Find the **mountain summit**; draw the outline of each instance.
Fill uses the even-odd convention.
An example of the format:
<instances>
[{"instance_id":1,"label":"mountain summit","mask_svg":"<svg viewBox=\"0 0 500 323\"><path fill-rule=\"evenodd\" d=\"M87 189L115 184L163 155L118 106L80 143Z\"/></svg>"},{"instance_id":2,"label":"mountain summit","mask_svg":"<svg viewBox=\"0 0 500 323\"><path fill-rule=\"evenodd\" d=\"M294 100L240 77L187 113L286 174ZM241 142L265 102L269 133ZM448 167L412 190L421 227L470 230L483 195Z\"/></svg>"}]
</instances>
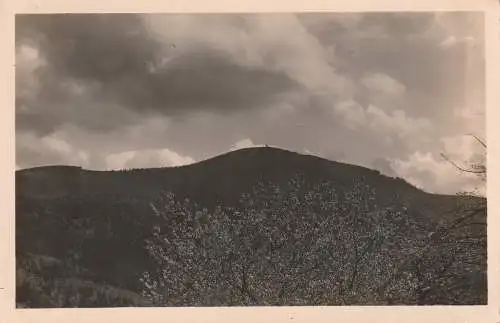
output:
<instances>
[{"instance_id":1,"label":"mountain summit","mask_svg":"<svg viewBox=\"0 0 500 323\"><path fill-rule=\"evenodd\" d=\"M362 177L373 185L378 186L388 185L406 191L419 191L402 179L388 177L375 170L363 167L333 161L310 155L305 155L283 149L268 147L257 147L236 150L196 163L184 166L143 169L132 169L116 171L94 171L72 166L47 166L24 169L16 171L16 193L23 196L44 197L69 196L75 194L89 194L140 195L157 194L159 190L172 190L179 193L184 193L193 198L209 199L216 195L239 194L247 191L257 180L278 181L285 180L298 172L311 181L328 180L341 184L349 183L354 177Z\"/></svg>"}]
</instances>

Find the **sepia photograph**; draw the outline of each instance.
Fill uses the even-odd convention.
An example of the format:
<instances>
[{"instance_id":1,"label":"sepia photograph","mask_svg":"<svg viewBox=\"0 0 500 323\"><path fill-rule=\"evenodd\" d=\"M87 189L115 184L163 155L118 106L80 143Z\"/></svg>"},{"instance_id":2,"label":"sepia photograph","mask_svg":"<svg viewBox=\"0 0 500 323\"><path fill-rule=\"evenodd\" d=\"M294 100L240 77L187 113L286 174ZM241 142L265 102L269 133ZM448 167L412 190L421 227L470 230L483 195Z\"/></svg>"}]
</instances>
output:
<instances>
[{"instance_id":1,"label":"sepia photograph","mask_svg":"<svg viewBox=\"0 0 500 323\"><path fill-rule=\"evenodd\" d=\"M487 208L487 182L485 14L479 11L367 12L222 13L92 13L16 14L15 24L15 307L22 308L196 307L305 306L488 305Z\"/></svg>"}]
</instances>

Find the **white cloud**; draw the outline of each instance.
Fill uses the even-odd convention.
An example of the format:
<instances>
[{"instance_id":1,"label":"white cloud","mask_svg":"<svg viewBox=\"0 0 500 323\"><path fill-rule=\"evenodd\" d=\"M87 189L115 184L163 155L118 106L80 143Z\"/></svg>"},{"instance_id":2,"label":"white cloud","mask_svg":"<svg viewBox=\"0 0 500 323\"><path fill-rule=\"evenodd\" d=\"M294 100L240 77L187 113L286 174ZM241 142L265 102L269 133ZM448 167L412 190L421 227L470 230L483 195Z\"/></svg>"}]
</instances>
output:
<instances>
[{"instance_id":1,"label":"white cloud","mask_svg":"<svg viewBox=\"0 0 500 323\"><path fill-rule=\"evenodd\" d=\"M410 116L403 109L395 109L386 111L373 104L368 105L366 108L357 102L352 100L347 100L334 105L331 109L333 116L341 119L334 122L352 131L353 140L356 140L356 145L350 145L346 152L346 162L368 165L373 158L388 157L394 157L403 154L403 156L412 151L424 148L427 149L436 145L433 141L434 125L426 118ZM402 153L403 148L406 152Z\"/></svg>"},{"instance_id":2,"label":"white cloud","mask_svg":"<svg viewBox=\"0 0 500 323\"><path fill-rule=\"evenodd\" d=\"M346 122L346 126L351 129L358 129L366 125L367 121L366 112L362 106L358 103L352 100L347 100L349 101L344 101L339 103L334 106L334 110L336 114L342 116Z\"/></svg>"},{"instance_id":3,"label":"white cloud","mask_svg":"<svg viewBox=\"0 0 500 323\"><path fill-rule=\"evenodd\" d=\"M267 120L272 121L293 115L296 111L296 110L295 106L284 100L283 102L279 102L279 103L265 110L264 111L264 116Z\"/></svg>"},{"instance_id":4,"label":"white cloud","mask_svg":"<svg viewBox=\"0 0 500 323\"><path fill-rule=\"evenodd\" d=\"M474 37L468 36L460 37L460 38L453 35L451 35L443 40L439 45L442 49L447 49L460 44L473 45L476 41Z\"/></svg>"},{"instance_id":5,"label":"white cloud","mask_svg":"<svg viewBox=\"0 0 500 323\"><path fill-rule=\"evenodd\" d=\"M26 97L35 96L39 89L39 84L35 73L37 69L46 64L46 63L40 55L38 49L29 45L24 44L16 48L16 97Z\"/></svg>"},{"instance_id":6,"label":"white cloud","mask_svg":"<svg viewBox=\"0 0 500 323\"><path fill-rule=\"evenodd\" d=\"M284 72L297 81L311 90L319 92L331 93L344 98L350 98L352 95L353 85L351 80L340 74L335 70L335 53L330 50L327 52L317 38L311 35L294 15L286 15L277 19L263 18L259 20L255 27L256 32L255 36L262 42L262 44L268 51L267 55L271 60L275 68Z\"/></svg>"},{"instance_id":7,"label":"white cloud","mask_svg":"<svg viewBox=\"0 0 500 323\"><path fill-rule=\"evenodd\" d=\"M362 84L370 90L383 93L390 95L399 95L405 92L406 90L405 86L398 81L392 77L386 74L381 73L377 73L373 74L370 74L362 78Z\"/></svg>"},{"instance_id":8,"label":"white cloud","mask_svg":"<svg viewBox=\"0 0 500 323\"><path fill-rule=\"evenodd\" d=\"M427 119L421 118L413 118L408 116L404 110L395 110L388 113L374 105L370 105L366 112L369 125L373 130L399 137L421 136L425 136L426 132L432 129L432 125Z\"/></svg>"},{"instance_id":9,"label":"white cloud","mask_svg":"<svg viewBox=\"0 0 500 323\"><path fill-rule=\"evenodd\" d=\"M376 73L367 75L362 78L361 83L367 90L369 101L372 105L378 106L384 108L384 110L395 109L400 109L408 105L406 94L406 87L400 82L394 78L384 73Z\"/></svg>"},{"instance_id":10,"label":"white cloud","mask_svg":"<svg viewBox=\"0 0 500 323\"><path fill-rule=\"evenodd\" d=\"M461 135L463 136L451 136L442 138L441 141L443 144L444 149L443 153L444 153L458 164L463 165L466 169L470 164L479 163L485 163L486 149L477 141L471 136Z\"/></svg>"},{"instance_id":11,"label":"white cloud","mask_svg":"<svg viewBox=\"0 0 500 323\"><path fill-rule=\"evenodd\" d=\"M195 160L188 156L183 156L169 149L146 149L142 150L138 150L121 152L122 153L111 154L106 157L106 163L109 170L140 168L170 167L187 165L195 162Z\"/></svg>"},{"instance_id":12,"label":"white cloud","mask_svg":"<svg viewBox=\"0 0 500 323\"><path fill-rule=\"evenodd\" d=\"M35 70L39 67L45 64L44 60L40 57L38 49L30 45L24 44L17 48L16 53L16 68L22 70L31 71L31 72Z\"/></svg>"},{"instance_id":13,"label":"white cloud","mask_svg":"<svg viewBox=\"0 0 500 323\"><path fill-rule=\"evenodd\" d=\"M461 108L454 108L452 118L453 123L452 125L459 129L462 134L467 134L471 133L482 138L486 138L486 129L485 108L477 105L471 105Z\"/></svg>"},{"instance_id":14,"label":"white cloud","mask_svg":"<svg viewBox=\"0 0 500 323\"><path fill-rule=\"evenodd\" d=\"M110 170L116 170L125 169L128 161L132 159L135 155L135 151L128 151L124 152L107 155L106 157L106 161L107 169Z\"/></svg>"},{"instance_id":15,"label":"white cloud","mask_svg":"<svg viewBox=\"0 0 500 323\"><path fill-rule=\"evenodd\" d=\"M347 127L354 130L370 128L374 132L373 134L379 136L381 140L385 137L390 139L390 137L396 138L409 138L413 136L423 137L432 127L431 123L426 119L422 118L415 118L408 116L404 110L395 110L388 112L374 105L370 105L365 109L358 103L352 100L340 102L334 106L334 113L343 117Z\"/></svg>"},{"instance_id":16,"label":"white cloud","mask_svg":"<svg viewBox=\"0 0 500 323\"><path fill-rule=\"evenodd\" d=\"M63 90L70 94L74 97L79 97L83 96L96 88L99 85L89 82L85 82L79 81L75 79L66 79L62 81L60 85L62 89Z\"/></svg>"},{"instance_id":17,"label":"white cloud","mask_svg":"<svg viewBox=\"0 0 500 323\"><path fill-rule=\"evenodd\" d=\"M453 111L454 116L465 119L477 118L479 117L482 119L484 116L484 109L474 107L470 106L466 106L466 107L459 108L455 108Z\"/></svg>"},{"instance_id":18,"label":"white cloud","mask_svg":"<svg viewBox=\"0 0 500 323\"><path fill-rule=\"evenodd\" d=\"M435 41L438 43L445 46L458 44L457 43L463 41L471 44L479 40L484 32L484 25L483 14L478 12L474 14L466 13L461 14L445 12L436 12L431 24L424 34L419 35ZM470 35L475 35L475 37Z\"/></svg>"},{"instance_id":19,"label":"white cloud","mask_svg":"<svg viewBox=\"0 0 500 323\"><path fill-rule=\"evenodd\" d=\"M435 192L453 194L463 191L473 191L477 190L480 193L484 194L486 188L484 184L477 175L463 172L460 171L449 162L439 155L438 157L430 152L425 152L417 151L409 156L405 159L390 159L391 166L398 175L418 187L423 188L428 191ZM464 144L466 141L455 138L449 138L445 141L445 147L455 147L457 151L465 148ZM462 164L468 160L467 155L472 156L468 149L466 153L461 155L462 159L457 155L452 155L451 159L458 164Z\"/></svg>"},{"instance_id":20,"label":"white cloud","mask_svg":"<svg viewBox=\"0 0 500 323\"><path fill-rule=\"evenodd\" d=\"M354 100L347 100L334 105L333 110L335 114L343 117L346 126L352 130L370 128L374 133L382 138L386 135L401 138L408 138L412 136L423 136L425 132L432 129L432 125L429 120L419 117L414 117L408 116L404 110L398 109L387 112L375 105L371 104L365 109L364 107Z\"/></svg>"},{"instance_id":21,"label":"white cloud","mask_svg":"<svg viewBox=\"0 0 500 323\"><path fill-rule=\"evenodd\" d=\"M85 167L89 164L89 158L88 154L84 151L72 146L67 142L56 135L58 134L52 134L52 135L42 138L40 142L36 145L41 144L41 148L59 157L60 162L64 162L70 165Z\"/></svg>"},{"instance_id":22,"label":"white cloud","mask_svg":"<svg viewBox=\"0 0 500 323\"><path fill-rule=\"evenodd\" d=\"M324 30L325 26L327 26L332 23L338 24L347 30L352 31L357 31L359 22L363 19L363 13L350 12L352 13L345 13L336 15L312 13L312 14L305 13L300 15L300 19L303 25L310 29L315 30Z\"/></svg>"},{"instance_id":23,"label":"white cloud","mask_svg":"<svg viewBox=\"0 0 500 323\"><path fill-rule=\"evenodd\" d=\"M243 139L237 142L231 147L231 151L247 148L258 147L263 146L261 145L257 145L249 138L245 138L247 139Z\"/></svg>"},{"instance_id":24,"label":"white cloud","mask_svg":"<svg viewBox=\"0 0 500 323\"><path fill-rule=\"evenodd\" d=\"M335 57L334 52L325 50L317 38L310 34L297 17L293 14L281 14L277 15L254 15L248 16L241 20L241 25L230 18L224 19L219 16L215 17L206 16L180 15L166 19L160 15L147 17L146 22L156 37L165 43L165 62L169 62L174 57L195 51L200 47L208 47L230 55L231 59L245 66L259 67L282 72L306 87L317 92L331 93L346 99L352 97L353 87L352 80L338 73L335 69ZM176 43L175 49L170 48L171 43Z\"/></svg>"},{"instance_id":25,"label":"white cloud","mask_svg":"<svg viewBox=\"0 0 500 323\"><path fill-rule=\"evenodd\" d=\"M61 137L59 133L54 133L48 136L40 138L29 133L23 133L16 136L16 148L18 152L37 156L37 158L43 159L45 165L56 164L60 164L84 167L88 167L89 163L89 155L84 151L71 145ZM31 167L37 165L25 164L19 164L18 167Z\"/></svg>"}]
</instances>

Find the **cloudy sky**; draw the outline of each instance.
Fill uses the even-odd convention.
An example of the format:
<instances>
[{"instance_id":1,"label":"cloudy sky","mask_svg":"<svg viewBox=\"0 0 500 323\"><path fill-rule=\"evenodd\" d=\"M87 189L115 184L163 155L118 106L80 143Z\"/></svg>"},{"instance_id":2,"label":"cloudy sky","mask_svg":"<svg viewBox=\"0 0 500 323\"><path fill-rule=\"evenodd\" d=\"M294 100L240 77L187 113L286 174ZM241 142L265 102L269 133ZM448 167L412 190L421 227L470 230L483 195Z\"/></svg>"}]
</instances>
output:
<instances>
[{"instance_id":1,"label":"cloudy sky","mask_svg":"<svg viewBox=\"0 0 500 323\"><path fill-rule=\"evenodd\" d=\"M485 137L484 112L484 52L483 15L479 13L312 13L308 14L222 15L40 15L16 16L16 163L18 168L55 164L78 165L92 170L179 165L193 163L234 149L265 144L377 169L390 176L399 176L428 191L450 193L475 187L476 179L460 174L439 155L444 151L458 162L480 159L484 150L466 133Z\"/></svg>"}]
</instances>

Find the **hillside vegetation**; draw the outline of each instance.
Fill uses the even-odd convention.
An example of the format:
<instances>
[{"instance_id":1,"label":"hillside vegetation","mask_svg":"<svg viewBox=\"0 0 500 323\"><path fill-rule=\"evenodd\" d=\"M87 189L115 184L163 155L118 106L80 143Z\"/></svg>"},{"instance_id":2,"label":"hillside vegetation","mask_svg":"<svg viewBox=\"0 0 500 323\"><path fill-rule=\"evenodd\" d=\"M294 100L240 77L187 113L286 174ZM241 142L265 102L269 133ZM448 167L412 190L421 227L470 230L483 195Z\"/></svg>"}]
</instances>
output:
<instances>
[{"instance_id":1,"label":"hillside vegetation","mask_svg":"<svg viewBox=\"0 0 500 323\"><path fill-rule=\"evenodd\" d=\"M195 164L182 167L99 172L66 166L49 166L16 171L16 221L17 301L19 307L201 306L286 305L486 304L486 200L477 197L435 195L424 192L400 179L387 177L373 170L273 148L250 148L229 153Z\"/></svg>"}]
</instances>

